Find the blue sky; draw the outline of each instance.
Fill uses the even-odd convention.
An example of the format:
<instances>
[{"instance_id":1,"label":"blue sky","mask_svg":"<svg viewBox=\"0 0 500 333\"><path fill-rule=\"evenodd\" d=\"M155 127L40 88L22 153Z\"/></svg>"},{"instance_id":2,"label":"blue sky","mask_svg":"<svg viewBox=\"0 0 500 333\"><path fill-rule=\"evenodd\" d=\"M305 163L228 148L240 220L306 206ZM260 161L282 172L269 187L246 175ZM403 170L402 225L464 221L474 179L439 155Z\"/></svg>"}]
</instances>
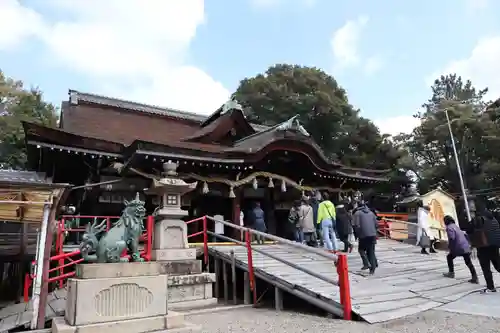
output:
<instances>
[{"instance_id":1,"label":"blue sky","mask_svg":"<svg viewBox=\"0 0 500 333\"><path fill-rule=\"evenodd\" d=\"M472 80L480 87L488 86L492 88L491 98L500 97L500 79L495 74L500 70L500 22L493 13L500 13L500 3L485 0L397 1L393 0L377 1L360 0L342 1L310 0L185 0L181 1L167 0L111 0L106 2L94 0L1 0L0 12L7 13L9 18L0 23L0 67L6 74L41 88L49 100L57 104L66 99L69 88L204 113L209 113L225 100L243 78L265 71L268 66L280 62L317 66L332 74L347 91L351 102L362 110L362 115L372 119L386 132L408 131L414 124L411 116L430 94L430 79L443 72L456 71Z\"/></svg>"}]
</instances>

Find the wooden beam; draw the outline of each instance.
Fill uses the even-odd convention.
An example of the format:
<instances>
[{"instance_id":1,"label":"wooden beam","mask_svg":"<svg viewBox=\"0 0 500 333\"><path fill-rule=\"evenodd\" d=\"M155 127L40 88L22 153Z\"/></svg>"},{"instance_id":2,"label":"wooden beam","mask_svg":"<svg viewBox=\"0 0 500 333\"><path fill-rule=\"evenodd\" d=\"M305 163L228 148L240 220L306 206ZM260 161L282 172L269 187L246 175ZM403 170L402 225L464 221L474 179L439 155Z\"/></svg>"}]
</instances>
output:
<instances>
[{"instance_id":1,"label":"wooden beam","mask_svg":"<svg viewBox=\"0 0 500 333\"><path fill-rule=\"evenodd\" d=\"M60 204L65 202L70 190L66 188L62 188L54 191L58 194L53 197L53 202L49 209L48 219L41 229L41 234L39 248L42 251L43 255L39 254L38 257L43 260L38 260L36 264L41 265L37 269L38 273L37 276L41 274L40 287L39 300L36 304L34 299L33 302L33 306L34 316L31 324L33 329L43 329L45 325L45 314L48 292L48 284L50 264L50 260L52 245L52 241L58 208L59 208ZM35 304L37 308L35 313Z\"/></svg>"}]
</instances>

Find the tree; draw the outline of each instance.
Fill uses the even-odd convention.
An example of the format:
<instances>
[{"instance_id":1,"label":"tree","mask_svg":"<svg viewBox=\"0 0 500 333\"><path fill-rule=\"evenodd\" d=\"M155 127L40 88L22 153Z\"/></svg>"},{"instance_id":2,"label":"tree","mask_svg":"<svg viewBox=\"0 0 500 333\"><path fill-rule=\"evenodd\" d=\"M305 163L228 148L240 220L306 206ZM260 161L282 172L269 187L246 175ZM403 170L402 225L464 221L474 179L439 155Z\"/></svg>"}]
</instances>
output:
<instances>
[{"instance_id":1,"label":"tree","mask_svg":"<svg viewBox=\"0 0 500 333\"><path fill-rule=\"evenodd\" d=\"M460 193L460 186L456 164L445 112L448 113L457 150L458 157L466 185L470 190L475 191L500 185L500 180L497 175L500 171L500 162L495 151L500 145L496 142L489 142L488 137L495 137L500 135L498 123L500 112L495 111L485 112L486 103L484 99L487 89L477 90L470 81L463 81L461 77L455 74L451 74L437 78L431 88L432 92L431 98L423 105L423 111L414 115L421 120L421 125L415 129L410 135L403 135L397 138L399 143L406 148L409 154L413 159L413 168L419 179L419 186L423 192L440 185L453 193Z\"/></svg>"},{"instance_id":2,"label":"tree","mask_svg":"<svg viewBox=\"0 0 500 333\"><path fill-rule=\"evenodd\" d=\"M346 92L337 82L334 78L318 68L284 64L278 64L270 67L264 74L242 80L233 97L241 103L245 109L249 120L258 124L273 125L283 122L296 115L300 116L301 122L328 157L350 166L369 168L396 168L401 154L385 136L380 135L378 128L369 120L359 116L359 111L349 104Z\"/></svg>"},{"instance_id":3,"label":"tree","mask_svg":"<svg viewBox=\"0 0 500 333\"><path fill-rule=\"evenodd\" d=\"M372 192L379 194L385 193L391 195L400 191L402 186L406 186L410 181L406 175L406 170L401 168L400 162L408 158L408 153L403 149L399 149L387 135L381 135L377 127L369 120L360 116L360 110L356 109L349 103L346 92L337 82L334 78L318 68L284 64L279 64L270 67L265 73L241 81L239 86L233 96L245 109L246 114L249 120L256 123L272 126L285 121L298 114L302 124L322 149L327 157L352 167L380 169L390 169L391 182L377 186ZM368 197L371 193L365 193Z\"/></svg>"},{"instance_id":4,"label":"tree","mask_svg":"<svg viewBox=\"0 0 500 333\"><path fill-rule=\"evenodd\" d=\"M39 123L45 126L57 126L57 109L50 103L43 101L43 95L41 91L36 88L24 89L22 81L17 81L5 76L0 70L0 128L2 129L0 133L0 167L7 168L21 169L25 167L27 159L26 148L24 140L24 133L21 122L24 121Z\"/></svg>"}]
</instances>

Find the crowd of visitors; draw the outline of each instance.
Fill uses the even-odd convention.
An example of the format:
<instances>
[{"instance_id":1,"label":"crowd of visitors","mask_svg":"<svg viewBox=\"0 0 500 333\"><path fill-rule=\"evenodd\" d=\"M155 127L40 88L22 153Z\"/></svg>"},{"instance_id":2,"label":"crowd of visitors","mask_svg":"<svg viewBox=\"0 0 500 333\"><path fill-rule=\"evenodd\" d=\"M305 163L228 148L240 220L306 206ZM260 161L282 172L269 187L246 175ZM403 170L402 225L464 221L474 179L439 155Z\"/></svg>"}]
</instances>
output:
<instances>
[{"instance_id":1,"label":"crowd of visitors","mask_svg":"<svg viewBox=\"0 0 500 333\"><path fill-rule=\"evenodd\" d=\"M378 264L376 253L376 247L378 227L378 218L375 212L362 202L353 207L350 203L341 203L336 205L331 201L328 193L321 194L318 192L302 198L294 203L289 212L288 221L293 230L293 240L314 247L322 246L327 250L332 252L341 251L348 253L352 252L354 240L358 241L358 251L362 261L362 270L369 270L370 274L374 274ZM477 211L474 218L461 229L456 223L453 217L449 216L444 217L445 228L448 241L448 251L447 258L448 272L444 273L444 277L455 278L454 259L458 257L462 257L471 274L470 283L479 284L478 276L474 266L471 254L473 248L477 249L477 257L486 282L486 288L481 292L486 293L496 292L491 266L500 273L500 225L498 221L490 211L484 208ZM417 245L421 246L421 253L427 255L437 252L435 246L442 238L438 232L441 228L433 221L428 206L420 205L418 213ZM266 232L265 214L257 201L250 213L251 227L256 230ZM254 240L262 244L262 239L258 237ZM343 244L341 249L338 240Z\"/></svg>"},{"instance_id":2,"label":"crowd of visitors","mask_svg":"<svg viewBox=\"0 0 500 333\"><path fill-rule=\"evenodd\" d=\"M288 214L288 222L291 227L294 240L312 247L322 247L331 252L342 251L347 253L352 251L354 239L358 239L358 250L363 263L362 270L369 270L372 275L378 266L375 251L378 223L376 214L363 203L359 204L355 207L347 203L342 203L335 206L327 192L323 193L315 192L294 202ZM259 202L255 202L253 207L248 216L249 226L257 231L266 232L265 214L261 207ZM263 239L256 235L253 240L259 244L263 244ZM340 248L339 239L343 244L343 248Z\"/></svg>"},{"instance_id":3,"label":"crowd of visitors","mask_svg":"<svg viewBox=\"0 0 500 333\"><path fill-rule=\"evenodd\" d=\"M328 193L315 193L310 196L304 197L299 201L295 202L289 213L288 222L293 226L294 232L294 240L314 247L322 246L327 250L333 252L338 251L351 252L353 248L353 242L356 237L358 240L358 250L363 262L362 270L369 270L372 275L378 266L375 251L378 223L376 214L363 203L360 204L355 207L347 203L342 203L335 206L331 200ZM337 239L343 243L343 248L340 248Z\"/></svg>"}]
</instances>

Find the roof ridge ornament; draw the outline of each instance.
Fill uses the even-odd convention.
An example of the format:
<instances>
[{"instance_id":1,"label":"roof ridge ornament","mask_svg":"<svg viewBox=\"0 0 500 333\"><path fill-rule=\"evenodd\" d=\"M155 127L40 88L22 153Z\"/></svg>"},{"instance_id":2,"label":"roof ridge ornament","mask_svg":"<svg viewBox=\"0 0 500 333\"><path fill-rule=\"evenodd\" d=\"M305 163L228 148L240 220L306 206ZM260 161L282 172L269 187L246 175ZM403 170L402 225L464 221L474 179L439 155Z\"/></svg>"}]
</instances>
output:
<instances>
[{"instance_id":1,"label":"roof ridge ornament","mask_svg":"<svg viewBox=\"0 0 500 333\"><path fill-rule=\"evenodd\" d=\"M225 114L227 112L231 110L236 110L243 111L243 108L236 99L232 98L226 102L222 105L222 109L221 114Z\"/></svg>"},{"instance_id":2,"label":"roof ridge ornament","mask_svg":"<svg viewBox=\"0 0 500 333\"><path fill-rule=\"evenodd\" d=\"M294 130L299 132L303 135L309 137L310 135L302 125L300 124L299 115L297 114L288 120L280 124L275 128L280 131L285 131Z\"/></svg>"}]
</instances>

